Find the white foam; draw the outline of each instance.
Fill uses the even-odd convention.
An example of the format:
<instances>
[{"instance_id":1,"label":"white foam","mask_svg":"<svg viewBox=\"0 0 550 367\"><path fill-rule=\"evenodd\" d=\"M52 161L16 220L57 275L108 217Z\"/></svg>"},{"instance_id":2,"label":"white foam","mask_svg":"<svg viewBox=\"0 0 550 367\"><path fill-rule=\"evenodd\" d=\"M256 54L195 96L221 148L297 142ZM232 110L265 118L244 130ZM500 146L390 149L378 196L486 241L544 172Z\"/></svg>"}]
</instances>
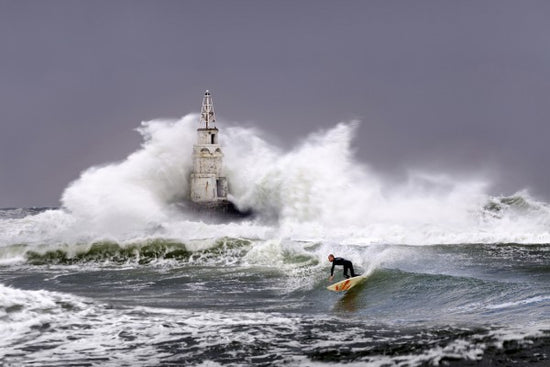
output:
<instances>
[{"instance_id":1,"label":"white foam","mask_svg":"<svg viewBox=\"0 0 550 367\"><path fill-rule=\"evenodd\" d=\"M285 362L315 364L306 357L306 352L341 347L341 340L352 340L356 348L369 348L374 343L413 341L417 336L400 333L388 334L377 324L370 333L363 330L366 325L359 320L352 326L333 331L328 337L321 327L333 321L340 322L324 315L319 319L302 315L256 312L219 312L210 310L203 312L174 309L139 307L115 308L83 298L57 292L21 290L0 285L0 357L9 364L57 364L73 359L81 364L87 361L102 359L104 365L126 365L166 363L183 356L192 358L217 346L223 349L229 342L238 341L243 348L261 343L269 346L268 354L283 356ZM520 343L527 342L526 338L541 336L550 325L545 321L538 321L532 324L496 328L465 337L461 336L443 345L434 342L434 347L392 357L381 354L372 354L367 357L370 364L379 365L400 363L413 366L428 363L436 365L446 357L474 360L480 359L486 349L490 346L501 348L505 341L515 340ZM160 345L178 346L177 354L164 352ZM193 340L194 348L188 350L184 348L186 338ZM301 339L310 332L314 332L318 337ZM422 333L423 337L429 337L429 333Z\"/></svg>"},{"instance_id":2,"label":"white foam","mask_svg":"<svg viewBox=\"0 0 550 367\"><path fill-rule=\"evenodd\" d=\"M71 251L78 251L83 245L102 240L111 240L122 244L156 238L168 238L184 242L196 239L212 239L226 236L267 240L277 238L301 241L317 241L361 245L388 243L423 245L429 244L484 243L550 243L550 210L547 204L535 200L525 191L516 194L526 204L518 208L504 204L495 212L484 209L486 203L501 199L488 196L486 179L462 179L443 174L431 174L411 171L407 182L397 184L388 182L354 157L352 143L358 123L341 123L330 129L312 134L296 147L286 152L266 142L256 130L237 127L222 127L220 140L225 153L224 163L234 202L242 209L253 209L259 217L251 222L211 225L203 223L176 209L174 203L187 197L189 175L192 165L191 152L197 126L197 115L188 115L177 121L156 120L143 123L138 130L145 138L142 147L122 161L89 168L75 181L69 185L62 196L63 208L17 219L0 219L0 247L23 243L32 248L43 244L68 245ZM2 262L22 254L10 252L0 252Z\"/></svg>"},{"instance_id":3,"label":"white foam","mask_svg":"<svg viewBox=\"0 0 550 367\"><path fill-rule=\"evenodd\" d=\"M20 290L0 285L0 359L10 353L9 362L14 364L55 363L71 358L82 361L99 358L108 359L107 365L134 365L144 360L147 364L157 364L161 359L172 355L160 353L156 345L178 339L183 335L193 338L198 344L199 349L216 343L225 344L236 338L244 343L253 344L255 337L248 332L258 326L265 327L266 333L273 327L280 329L285 328L291 331L295 329L300 319L277 314L255 313L223 313L211 312L199 313L183 310L137 307L129 309L115 309L81 298L57 292ZM244 327L242 331L235 333L229 331L232 326Z\"/></svg>"},{"instance_id":4,"label":"white foam","mask_svg":"<svg viewBox=\"0 0 550 367\"><path fill-rule=\"evenodd\" d=\"M500 309L526 305L534 303L538 303L550 300L550 296L534 296L536 297L532 297L525 299L512 302L506 302L498 304L492 305L487 305L486 308L489 309Z\"/></svg>"}]
</instances>

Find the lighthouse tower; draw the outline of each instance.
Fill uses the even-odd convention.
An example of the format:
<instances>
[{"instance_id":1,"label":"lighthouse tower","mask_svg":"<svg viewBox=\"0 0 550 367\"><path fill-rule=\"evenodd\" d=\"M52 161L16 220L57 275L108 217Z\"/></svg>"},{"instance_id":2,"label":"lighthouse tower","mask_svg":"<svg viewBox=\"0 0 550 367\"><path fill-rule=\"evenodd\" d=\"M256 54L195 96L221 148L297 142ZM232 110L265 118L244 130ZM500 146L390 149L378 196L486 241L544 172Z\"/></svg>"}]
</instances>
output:
<instances>
[{"instance_id":1,"label":"lighthouse tower","mask_svg":"<svg viewBox=\"0 0 550 367\"><path fill-rule=\"evenodd\" d=\"M193 202L210 206L227 205L227 199L228 187L226 178L223 175L223 169L222 164L223 154L218 141L219 134L218 130L215 126L215 115L211 93L207 90L204 95L201 110L200 121L201 127L197 129L197 142L193 147L193 171L191 174L191 182L190 197Z\"/></svg>"}]
</instances>

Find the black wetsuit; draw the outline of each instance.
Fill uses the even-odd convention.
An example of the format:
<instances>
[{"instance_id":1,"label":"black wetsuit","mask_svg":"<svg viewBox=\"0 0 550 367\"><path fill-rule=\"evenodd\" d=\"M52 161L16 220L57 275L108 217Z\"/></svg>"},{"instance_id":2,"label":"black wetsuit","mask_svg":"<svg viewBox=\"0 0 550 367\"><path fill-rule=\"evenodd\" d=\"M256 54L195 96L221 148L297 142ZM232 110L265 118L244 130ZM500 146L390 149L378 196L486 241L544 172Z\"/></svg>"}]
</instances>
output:
<instances>
[{"instance_id":1,"label":"black wetsuit","mask_svg":"<svg viewBox=\"0 0 550 367\"><path fill-rule=\"evenodd\" d=\"M334 274L334 269L336 265L343 265L344 268L343 273L345 278L349 278L348 272L348 268L350 271L351 277L355 277L356 275L354 271L352 262L343 258L337 257L332 261L331 276L335 275Z\"/></svg>"}]
</instances>

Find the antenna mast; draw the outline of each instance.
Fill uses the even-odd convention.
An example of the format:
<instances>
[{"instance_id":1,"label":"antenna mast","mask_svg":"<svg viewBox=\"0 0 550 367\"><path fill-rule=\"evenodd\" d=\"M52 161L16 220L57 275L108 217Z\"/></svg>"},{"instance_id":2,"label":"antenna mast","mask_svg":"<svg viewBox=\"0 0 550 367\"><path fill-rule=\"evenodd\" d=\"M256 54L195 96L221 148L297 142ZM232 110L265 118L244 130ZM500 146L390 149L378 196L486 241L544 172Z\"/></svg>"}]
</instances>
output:
<instances>
[{"instance_id":1,"label":"antenna mast","mask_svg":"<svg viewBox=\"0 0 550 367\"><path fill-rule=\"evenodd\" d=\"M209 123L215 123L215 115L212 98L210 93L207 89L204 95L201 109L201 113L200 122L204 122L207 130L209 127Z\"/></svg>"}]
</instances>

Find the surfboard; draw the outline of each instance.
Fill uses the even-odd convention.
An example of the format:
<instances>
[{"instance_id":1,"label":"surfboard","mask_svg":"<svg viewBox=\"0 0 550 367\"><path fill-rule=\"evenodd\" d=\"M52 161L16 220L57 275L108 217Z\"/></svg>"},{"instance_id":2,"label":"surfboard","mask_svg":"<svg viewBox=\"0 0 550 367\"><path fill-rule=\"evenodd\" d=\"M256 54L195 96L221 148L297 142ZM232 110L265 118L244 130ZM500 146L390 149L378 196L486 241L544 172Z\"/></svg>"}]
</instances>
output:
<instances>
[{"instance_id":1,"label":"surfboard","mask_svg":"<svg viewBox=\"0 0 550 367\"><path fill-rule=\"evenodd\" d=\"M351 278L347 279L346 279L328 286L327 289L332 291L339 292L346 291L366 280L367 276L362 275Z\"/></svg>"}]
</instances>

